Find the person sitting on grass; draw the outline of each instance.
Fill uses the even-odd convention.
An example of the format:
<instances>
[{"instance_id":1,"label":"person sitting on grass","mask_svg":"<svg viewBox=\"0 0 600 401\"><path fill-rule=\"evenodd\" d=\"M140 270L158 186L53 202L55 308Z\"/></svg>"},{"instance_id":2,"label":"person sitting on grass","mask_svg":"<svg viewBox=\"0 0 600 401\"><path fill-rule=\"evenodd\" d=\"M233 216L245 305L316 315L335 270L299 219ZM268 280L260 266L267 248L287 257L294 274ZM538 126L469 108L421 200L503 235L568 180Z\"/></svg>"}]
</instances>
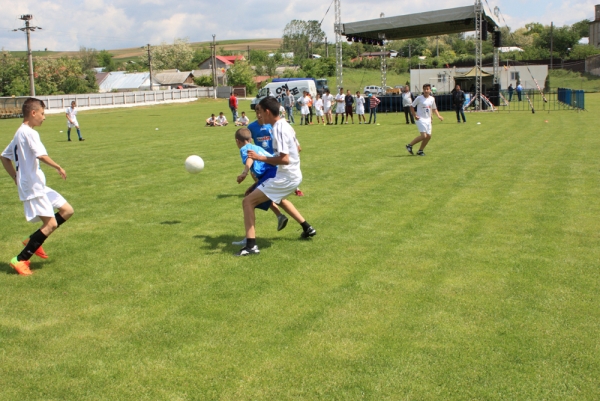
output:
<instances>
[{"instance_id":1,"label":"person sitting on grass","mask_svg":"<svg viewBox=\"0 0 600 401\"><path fill-rule=\"evenodd\" d=\"M228 125L228 122L223 112L220 112L219 115L216 120L217 126L224 126Z\"/></svg>"},{"instance_id":2,"label":"person sitting on grass","mask_svg":"<svg viewBox=\"0 0 600 401\"><path fill-rule=\"evenodd\" d=\"M210 116L207 120L206 118L206 126L208 126L213 127L217 125L217 120L215 116L215 114L211 114L211 118Z\"/></svg>"},{"instance_id":3,"label":"person sitting on grass","mask_svg":"<svg viewBox=\"0 0 600 401\"><path fill-rule=\"evenodd\" d=\"M249 122L249 120L244 111L241 113L241 117L239 117L235 123L236 126L248 126Z\"/></svg>"}]
</instances>

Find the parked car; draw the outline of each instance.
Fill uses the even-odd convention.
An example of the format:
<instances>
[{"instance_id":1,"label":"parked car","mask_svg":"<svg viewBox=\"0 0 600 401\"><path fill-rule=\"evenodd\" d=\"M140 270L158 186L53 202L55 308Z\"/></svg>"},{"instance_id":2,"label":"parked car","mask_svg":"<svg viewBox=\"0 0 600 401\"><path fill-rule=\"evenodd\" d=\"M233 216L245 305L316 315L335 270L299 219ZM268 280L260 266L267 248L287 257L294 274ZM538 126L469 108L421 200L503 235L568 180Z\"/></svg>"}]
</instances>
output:
<instances>
[{"instance_id":1,"label":"parked car","mask_svg":"<svg viewBox=\"0 0 600 401\"><path fill-rule=\"evenodd\" d=\"M377 86L365 86L364 90L364 94L365 93L381 94L381 87Z\"/></svg>"}]
</instances>

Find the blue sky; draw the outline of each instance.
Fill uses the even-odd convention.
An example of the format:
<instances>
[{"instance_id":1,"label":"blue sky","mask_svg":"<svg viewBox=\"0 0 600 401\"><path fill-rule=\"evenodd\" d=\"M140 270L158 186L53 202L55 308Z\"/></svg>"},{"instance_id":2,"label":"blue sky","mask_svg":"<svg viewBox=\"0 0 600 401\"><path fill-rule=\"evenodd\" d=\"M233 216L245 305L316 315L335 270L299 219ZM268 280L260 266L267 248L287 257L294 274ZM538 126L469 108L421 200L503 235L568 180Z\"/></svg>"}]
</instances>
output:
<instances>
[{"instance_id":1,"label":"blue sky","mask_svg":"<svg viewBox=\"0 0 600 401\"><path fill-rule=\"evenodd\" d=\"M24 33L11 31L24 25L19 19L20 14L34 14L33 24L44 29L32 33L32 46L34 50L77 50L82 46L100 50L143 46L148 44L172 43L175 38L188 38L192 42L212 40L212 33L217 34L217 40L271 38L281 37L285 24L294 19L323 21L323 28L329 38L333 38L334 6L325 14L332 0L304 0L300 1L262 0L233 1L229 0L214 1L200 0L53 0L0 0L0 47L9 50L24 50L26 46ZM531 21L549 25L551 21L558 26L594 18L594 5L600 0L544 0L483 0L485 9L498 6L507 24L514 30ZM349 22L377 18L383 13L386 17L470 5L474 1L448 0L441 6L433 6L434 2L430 0L382 0L374 2L363 0L341 0L342 22Z\"/></svg>"}]
</instances>

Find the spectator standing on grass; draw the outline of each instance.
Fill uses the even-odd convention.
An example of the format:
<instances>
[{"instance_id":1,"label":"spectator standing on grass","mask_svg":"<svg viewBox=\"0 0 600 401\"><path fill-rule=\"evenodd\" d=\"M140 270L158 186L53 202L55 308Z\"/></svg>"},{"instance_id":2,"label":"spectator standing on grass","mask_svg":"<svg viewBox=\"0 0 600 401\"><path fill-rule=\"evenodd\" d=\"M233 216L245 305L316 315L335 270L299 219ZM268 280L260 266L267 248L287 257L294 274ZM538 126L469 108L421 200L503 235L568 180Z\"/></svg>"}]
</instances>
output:
<instances>
[{"instance_id":1,"label":"spectator standing on grass","mask_svg":"<svg viewBox=\"0 0 600 401\"><path fill-rule=\"evenodd\" d=\"M352 119L352 124L354 124L353 116L353 112L354 98L351 93L350 90L347 90L347 93L345 97L345 108L346 124L348 124L349 117L350 118Z\"/></svg>"},{"instance_id":2,"label":"spectator standing on grass","mask_svg":"<svg viewBox=\"0 0 600 401\"><path fill-rule=\"evenodd\" d=\"M311 92L307 92L307 95L309 99L308 105L309 115L309 124L313 124L312 120L313 118L313 99L311 94L309 93Z\"/></svg>"},{"instance_id":3,"label":"spectator standing on grass","mask_svg":"<svg viewBox=\"0 0 600 401\"><path fill-rule=\"evenodd\" d=\"M460 85L457 84L452 92L453 98L453 102L456 113L457 119L457 123L461 123L461 115L463 123L466 123L466 118L463 110L465 101L465 93L461 90Z\"/></svg>"},{"instance_id":4,"label":"spectator standing on grass","mask_svg":"<svg viewBox=\"0 0 600 401\"><path fill-rule=\"evenodd\" d=\"M45 119L45 103L37 98L28 98L22 105L23 123L17 131L11 142L2 153L0 158L4 168L16 184L20 200L23 202L26 220L31 223L42 222L42 226L36 231L23 241L24 249L10 261L10 266L21 275L31 275L30 264L30 259L34 254L44 259L49 258L41 246L52 233L72 216L74 212L70 204L57 192L46 185L46 178L40 167L41 162L55 169L62 179L66 181L66 173L64 169L50 158L41 140L38 132L33 129L42 125Z\"/></svg>"},{"instance_id":5,"label":"spectator standing on grass","mask_svg":"<svg viewBox=\"0 0 600 401\"><path fill-rule=\"evenodd\" d=\"M509 84L508 91L509 98L509 102L512 101L512 97L514 92L514 88L513 88L512 84Z\"/></svg>"},{"instance_id":6,"label":"spectator standing on grass","mask_svg":"<svg viewBox=\"0 0 600 401\"><path fill-rule=\"evenodd\" d=\"M520 82L518 82L516 89L518 100L518 101L522 101L522 94L523 88Z\"/></svg>"},{"instance_id":7,"label":"spectator standing on grass","mask_svg":"<svg viewBox=\"0 0 600 401\"><path fill-rule=\"evenodd\" d=\"M238 109L238 101L234 93L232 91L229 100L229 106L232 112L233 118L232 122L233 121L237 121L238 117L237 111Z\"/></svg>"},{"instance_id":8,"label":"spectator standing on grass","mask_svg":"<svg viewBox=\"0 0 600 401\"><path fill-rule=\"evenodd\" d=\"M414 98L411 92L410 93L410 89L409 85L405 85L401 97L402 95L402 105L405 116L406 124L411 124L409 123L415 124L415 121L413 116L410 110L411 105L414 100ZM410 117L410 123L409 120L409 115Z\"/></svg>"},{"instance_id":9,"label":"spectator standing on grass","mask_svg":"<svg viewBox=\"0 0 600 401\"><path fill-rule=\"evenodd\" d=\"M287 122L291 124L294 124L295 122L293 114L293 109L295 101L294 97L291 93L289 89L287 89L283 100L284 106L287 116Z\"/></svg>"},{"instance_id":10,"label":"spectator standing on grass","mask_svg":"<svg viewBox=\"0 0 600 401\"><path fill-rule=\"evenodd\" d=\"M365 98L361 95L359 91L357 91L356 94L356 112L358 119L360 125L364 122L366 123L365 116ZM362 123L361 120L361 116L362 118Z\"/></svg>"},{"instance_id":11,"label":"spectator standing on grass","mask_svg":"<svg viewBox=\"0 0 600 401\"><path fill-rule=\"evenodd\" d=\"M76 117L77 116L76 103L75 101L71 101L71 106L66 109L67 129L68 141L71 141L70 135L71 133L71 128L75 127L80 141L84 141L85 140L81 135L79 124Z\"/></svg>"},{"instance_id":12,"label":"spectator standing on grass","mask_svg":"<svg viewBox=\"0 0 600 401\"><path fill-rule=\"evenodd\" d=\"M326 119L327 124L330 125L332 124L332 105L334 101L334 97L331 94L329 89L327 89L323 97L323 106L324 112Z\"/></svg>"},{"instance_id":13,"label":"spectator standing on grass","mask_svg":"<svg viewBox=\"0 0 600 401\"><path fill-rule=\"evenodd\" d=\"M305 124L303 125L308 125L308 118L309 110L308 106L310 101L310 99L308 96L308 92L304 91L302 96L298 101L301 106L301 114L302 116L300 125Z\"/></svg>"},{"instance_id":14,"label":"spectator standing on grass","mask_svg":"<svg viewBox=\"0 0 600 401\"><path fill-rule=\"evenodd\" d=\"M321 97L321 95L317 94L317 95L314 107L315 107L315 111L317 122L317 124L321 124L325 125L325 120L323 108L323 101Z\"/></svg>"},{"instance_id":15,"label":"spectator standing on grass","mask_svg":"<svg viewBox=\"0 0 600 401\"><path fill-rule=\"evenodd\" d=\"M345 96L343 92L343 88L340 88L338 93L335 98L336 109L335 122L336 126L338 123L338 115L341 115L341 124L344 124L345 102Z\"/></svg>"},{"instance_id":16,"label":"spectator standing on grass","mask_svg":"<svg viewBox=\"0 0 600 401\"><path fill-rule=\"evenodd\" d=\"M370 117L368 124L371 124L372 118L373 120L373 124L376 124L376 120L377 108L380 102L380 100L374 95L370 93L369 96Z\"/></svg>"}]
</instances>

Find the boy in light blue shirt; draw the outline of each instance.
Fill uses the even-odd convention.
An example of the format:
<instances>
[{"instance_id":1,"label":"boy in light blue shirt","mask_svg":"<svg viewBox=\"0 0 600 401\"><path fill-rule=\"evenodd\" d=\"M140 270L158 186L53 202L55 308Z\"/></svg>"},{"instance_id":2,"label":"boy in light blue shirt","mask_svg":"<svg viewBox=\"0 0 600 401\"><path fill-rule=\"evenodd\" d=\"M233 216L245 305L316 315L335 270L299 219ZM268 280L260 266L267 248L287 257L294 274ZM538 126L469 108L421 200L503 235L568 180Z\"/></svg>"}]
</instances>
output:
<instances>
[{"instance_id":1,"label":"boy in light blue shirt","mask_svg":"<svg viewBox=\"0 0 600 401\"><path fill-rule=\"evenodd\" d=\"M243 171L237 178L238 185L245 180L250 172L256 183L249 187L245 193L245 197L252 192L261 184L270 178L274 178L277 172L277 166L248 158L248 151L251 150L258 154L273 158L273 154L269 152L262 147L251 143L253 136L251 132L248 128L241 128L236 131L235 136L236 143L240 151L240 156L245 167ZM266 211L270 208L275 214L278 220L278 225L277 230L279 231L285 228L289 219L279 211L278 206L269 200L255 207ZM245 246L245 239L239 242L234 242L233 245L238 245ZM272 138L269 139L271 150L272 148Z\"/></svg>"}]
</instances>

